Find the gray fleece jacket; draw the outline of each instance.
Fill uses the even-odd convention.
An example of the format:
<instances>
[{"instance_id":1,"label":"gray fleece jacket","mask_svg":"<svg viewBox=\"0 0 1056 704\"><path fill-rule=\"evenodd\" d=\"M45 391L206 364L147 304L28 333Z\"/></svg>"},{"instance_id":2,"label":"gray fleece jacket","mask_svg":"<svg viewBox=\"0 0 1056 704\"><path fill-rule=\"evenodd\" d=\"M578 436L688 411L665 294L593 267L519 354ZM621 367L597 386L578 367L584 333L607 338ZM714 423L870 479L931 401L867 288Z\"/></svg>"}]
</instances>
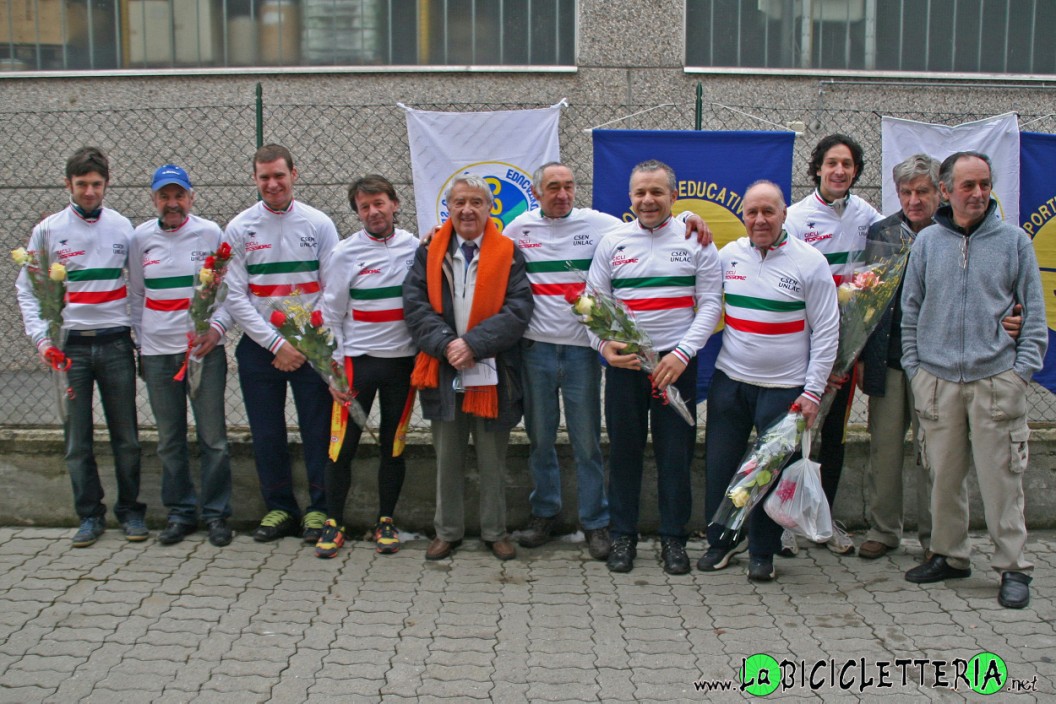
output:
<instances>
[{"instance_id":1,"label":"gray fleece jacket","mask_svg":"<svg viewBox=\"0 0 1056 704\"><path fill-rule=\"evenodd\" d=\"M1048 336L1040 274L1031 239L1023 230L1001 220L993 200L982 222L967 236L955 225L949 205L939 208L934 223L918 235L909 260L902 298L902 365L911 379L921 367L938 378L953 382L972 382L1012 369L1028 384L1033 374L1041 369ZM1023 328L1015 341L1002 329L1001 319L1009 315L1015 302L1023 305Z\"/></svg>"}]
</instances>

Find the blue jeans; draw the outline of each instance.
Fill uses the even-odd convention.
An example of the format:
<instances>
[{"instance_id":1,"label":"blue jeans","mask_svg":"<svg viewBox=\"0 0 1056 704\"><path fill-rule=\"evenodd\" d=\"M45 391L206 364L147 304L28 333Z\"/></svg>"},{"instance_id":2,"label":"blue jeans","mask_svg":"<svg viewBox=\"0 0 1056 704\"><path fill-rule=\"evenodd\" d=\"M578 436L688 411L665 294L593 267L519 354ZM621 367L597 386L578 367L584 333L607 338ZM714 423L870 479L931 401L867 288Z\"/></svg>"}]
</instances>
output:
<instances>
[{"instance_id":1,"label":"blue jeans","mask_svg":"<svg viewBox=\"0 0 1056 704\"><path fill-rule=\"evenodd\" d=\"M562 507L560 470L555 445L560 419L559 392L563 399L567 429L576 465L579 520L584 529L591 530L607 527L609 523L608 502L605 491L605 473L600 444L601 411L600 406L601 372L597 353L589 347L555 344L525 339L522 344L522 376L524 392L525 426L530 442L529 462L534 487L530 497L532 515L548 519L558 515Z\"/></svg>"},{"instance_id":2,"label":"blue jeans","mask_svg":"<svg viewBox=\"0 0 1056 704\"><path fill-rule=\"evenodd\" d=\"M195 526L198 519L198 501L192 476L187 438L187 382L172 379L184 362L185 353L166 355L145 355L141 357L141 368L158 428L158 455L162 464L162 500L168 511L168 520ZM225 398L227 367L224 346L218 346L202 360L201 383L196 398L191 401L200 455L201 517L206 521L231 516L231 477L230 458L225 425Z\"/></svg>"},{"instance_id":3,"label":"blue jeans","mask_svg":"<svg viewBox=\"0 0 1056 704\"><path fill-rule=\"evenodd\" d=\"M114 458L118 495L114 511L119 522L145 515L146 506L138 501L140 483L141 453L138 437L133 345L129 333L101 337L70 337L64 351L72 363L68 372L68 383L74 395L68 404L68 415L65 427L65 460L72 484L76 512L80 518L105 517L104 491L100 480L93 448L93 388L98 385Z\"/></svg>"},{"instance_id":4,"label":"blue jeans","mask_svg":"<svg viewBox=\"0 0 1056 704\"><path fill-rule=\"evenodd\" d=\"M645 372L607 367L605 408L607 428L610 442L610 466L609 495L611 514L611 532L613 536L629 536L637 540L644 453L650 426L657 469L657 487L661 537L673 537L684 541L687 537L686 526L691 514L692 504L690 473L696 438L696 425L689 425L672 409L653 396L651 383ZM696 407L693 401L696 386L697 364L691 363L675 383L695 420Z\"/></svg>"},{"instance_id":5,"label":"blue jeans","mask_svg":"<svg viewBox=\"0 0 1056 704\"><path fill-rule=\"evenodd\" d=\"M248 417L261 492L268 511L283 510L299 517L301 513L294 493L291 461L288 444L285 408L287 384L292 388L297 414L309 487L309 511L326 512L324 470L328 459L332 400L327 385L307 362L293 372L283 372L271 365L275 356L244 335L236 347L236 356L239 366L239 378Z\"/></svg>"},{"instance_id":6,"label":"blue jeans","mask_svg":"<svg viewBox=\"0 0 1056 704\"><path fill-rule=\"evenodd\" d=\"M705 434L706 481L705 518L710 522L722 501L731 480L748 448L748 442L752 429L761 432L785 415L802 392L802 387L790 388L772 388L758 386L730 379L723 371L716 369L712 378L707 400L707 422ZM772 520L761 505L757 505L748 519L749 553L754 556L771 557L780 548L781 526ZM707 536L710 547L730 547L731 540L722 541L723 526L708 524ZM799 459L799 452L790 461Z\"/></svg>"}]
</instances>

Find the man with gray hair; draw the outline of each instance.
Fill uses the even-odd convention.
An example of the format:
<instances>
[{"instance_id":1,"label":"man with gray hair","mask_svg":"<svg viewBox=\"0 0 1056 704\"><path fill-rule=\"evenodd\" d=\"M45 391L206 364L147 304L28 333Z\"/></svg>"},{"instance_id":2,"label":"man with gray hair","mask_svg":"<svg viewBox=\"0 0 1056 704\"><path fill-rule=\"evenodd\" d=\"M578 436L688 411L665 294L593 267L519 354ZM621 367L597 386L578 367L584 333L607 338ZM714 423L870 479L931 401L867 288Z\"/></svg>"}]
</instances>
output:
<instances>
[{"instance_id":1,"label":"man with gray hair","mask_svg":"<svg viewBox=\"0 0 1056 704\"><path fill-rule=\"evenodd\" d=\"M924 458L933 474L931 559L905 573L908 582L927 583L970 576L971 545L968 534L967 473L974 460L987 526L995 548L990 566L1002 575L998 602L1009 609L1027 606L1033 565L1023 555L1027 534L1024 515L1023 475L1028 463L1027 391L1032 375L1041 369L1048 338L1040 272L1030 237L1019 228L1002 220L991 194L993 179L990 158L978 152L957 152L946 159L940 167L940 193L949 204L938 209L934 223L917 237L907 271L902 299L902 365L911 381L914 401L924 439ZM1015 340L1006 333L1001 322L1017 302L1022 305L1023 326Z\"/></svg>"},{"instance_id":2,"label":"man with gray hair","mask_svg":"<svg viewBox=\"0 0 1056 704\"><path fill-rule=\"evenodd\" d=\"M222 304L216 309L206 332L197 333L188 314L200 270L221 244L222 232L217 224L192 213L196 195L186 171L176 164L165 164L156 170L151 183L152 201L159 216L137 227L132 236L128 263L130 308L132 325L140 352L140 367L158 430L157 453L162 465L162 500L168 512L167 527L157 535L159 544L176 544L197 530L199 511L206 526L210 543L218 547L230 544L233 535L225 520L231 515L232 477L225 419L227 363L223 337L231 325L231 317ZM201 479L198 492L193 481L187 422L188 394L195 421ZM188 338L193 346L190 351L200 362L201 378L197 393L192 392L184 373L188 360Z\"/></svg>"},{"instance_id":3,"label":"man with gray hair","mask_svg":"<svg viewBox=\"0 0 1056 704\"><path fill-rule=\"evenodd\" d=\"M451 214L427 247L419 248L403 286L405 320L419 351L410 383L419 389L423 416L430 421L437 460L437 501L434 519L436 536L426 550L426 560L446 559L462 542L464 533L464 468L469 436L472 432L478 465L481 536L498 560L514 559L517 551L506 535L505 456L510 430L521 418L520 341L532 315L533 301L523 258L510 239L503 237L489 216L493 201L489 185L479 176L456 177L444 198Z\"/></svg>"},{"instance_id":4,"label":"man with gray hair","mask_svg":"<svg viewBox=\"0 0 1056 704\"><path fill-rule=\"evenodd\" d=\"M909 383L901 365L902 349L900 287L861 354L858 378L863 392L868 395L868 427L870 435L870 463L865 482L869 488L867 514L870 526L866 541L859 547L859 555L865 559L876 559L899 547L902 535L903 519L903 457L906 431L913 426L914 455L918 456L918 424ZM893 167L893 178L901 207L900 211L870 226L865 251L888 244L911 244L919 232L931 224L940 201L938 180L939 162L926 154L915 154ZM931 534L930 477L919 461L916 480L917 528L922 549L928 550Z\"/></svg>"}]
</instances>

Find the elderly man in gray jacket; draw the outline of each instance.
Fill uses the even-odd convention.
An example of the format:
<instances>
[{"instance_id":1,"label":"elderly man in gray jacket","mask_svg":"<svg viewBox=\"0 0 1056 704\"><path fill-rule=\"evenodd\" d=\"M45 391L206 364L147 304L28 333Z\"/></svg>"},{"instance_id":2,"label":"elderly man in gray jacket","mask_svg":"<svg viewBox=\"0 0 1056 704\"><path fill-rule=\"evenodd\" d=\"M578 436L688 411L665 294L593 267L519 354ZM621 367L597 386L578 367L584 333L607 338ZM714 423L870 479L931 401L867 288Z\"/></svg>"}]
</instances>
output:
<instances>
[{"instance_id":1,"label":"elderly man in gray jacket","mask_svg":"<svg viewBox=\"0 0 1056 704\"><path fill-rule=\"evenodd\" d=\"M1022 476L1028 464L1026 394L1032 375L1041 368L1047 342L1044 303L1038 266L1030 237L1019 228L1002 221L991 193L993 182L990 158L977 152L955 152L940 167L940 192L949 205L939 208L933 224L918 235L907 270L902 301L903 367L910 380L920 424L924 457L933 472L931 559L905 573L909 582L924 583L971 576L966 479L970 460L974 460L989 533L995 547L990 566L1002 575L998 602L1008 608L1024 608L1029 602L1029 586L1033 566L1023 555L1026 538ZM1022 332L1014 341L1000 324L1017 303L1023 306Z\"/></svg>"},{"instance_id":2,"label":"elderly man in gray jacket","mask_svg":"<svg viewBox=\"0 0 1056 704\"><path fill-rule=\"evenodd\" d=\"M489 185L479 176L456 177L445 197L451 215L425 248L420 248L403 286L405 320L419 351L410 383L419 389L423 416L430 421L437 458L437 502L434 520L436 537L427 548L426 560L446 559L461 542L464 534L464 467L469 435L473 434L478 466L481 537L500 561L514 558L517 551L506 535L505 458L510 429L521 420L520 341L531 319L534 304L523 258L510 239L502 236L489 216L493 201Z\"/></svg>"}]
</instances>

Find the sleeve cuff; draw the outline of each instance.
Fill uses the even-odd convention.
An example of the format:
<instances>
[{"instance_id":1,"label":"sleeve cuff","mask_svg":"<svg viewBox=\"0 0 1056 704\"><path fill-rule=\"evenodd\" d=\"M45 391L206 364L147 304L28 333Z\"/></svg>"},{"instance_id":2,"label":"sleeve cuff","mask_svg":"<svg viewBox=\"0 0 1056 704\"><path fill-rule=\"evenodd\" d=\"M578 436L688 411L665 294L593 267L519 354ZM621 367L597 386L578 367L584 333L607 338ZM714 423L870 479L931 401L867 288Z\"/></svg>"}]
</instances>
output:
<instances>
[{"instance_id":1,"label":"sleeve cuff","mask_svg":"<svg viewBox=\"0 0 1056 704\"><path fill-rule=\"evenodd\" d=\"M277 334L267 348L272 354L276 354L281 347L286 344L286 340L282 337Z\"/></svg>"},{"instance_id":2,"label":"sleeve cuff","mask_svg":"<svg viewBox=\"0 0 1056 704\"><path fill-rule=\"evenodd\" d=\"M691 359L692 359L693 355L689 354L681 347L677 347L672 350L672 354L675 354L687 367Z\"/></svg>"}]
</instances>

